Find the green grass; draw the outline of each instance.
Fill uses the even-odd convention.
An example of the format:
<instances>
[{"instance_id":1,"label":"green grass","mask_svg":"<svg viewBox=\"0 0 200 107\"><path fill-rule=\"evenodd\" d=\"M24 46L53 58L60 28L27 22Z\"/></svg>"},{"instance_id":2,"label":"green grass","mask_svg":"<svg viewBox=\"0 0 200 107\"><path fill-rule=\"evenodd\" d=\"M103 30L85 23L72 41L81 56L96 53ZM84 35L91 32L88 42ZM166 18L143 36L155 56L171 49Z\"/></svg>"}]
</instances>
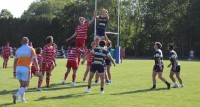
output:
<instances>
[{"instance_id":1,"label":"green grass","mask_svg":"<svg viewBox=\"0 0 200 107\"><path fill-rule=\"evenodd\" d=\"M182 65L181 76L185 85L185 88L179 88L168 90L166 90L166 85L158 79L157 82L157 90L151 92L149 89L152 85L151 76L152 72L153 60L124 60L123 64L121 64L111 68L112 76L112 85L108 86L105 86L105 94L101 95L99 94L100 90L100 86L92 86L91 93L87 94L83 93L87 88L87 83L82 83L83 74L85 70L85 65L80 65L77 75L77 83L75 87L71 87L70 83L71 81L71 73L68 78L66 85L60 85L64 74L66 70L65 66L66 62L66 59L58 59L57 62L58 66L53 70L51 78L51 88L48 89L44 88L44 92L37 92L36 90L37 82L38 78L34 77L32 78L29 89L26 93L25 98L26 96L27 103L22 103L18 100L17 104L15 105L12 104L12 94L16 92L19 87L19 82L12 77L12 64L13 60L9 60L9 65L8 69L4 69L0 68L0 106L11 107L200 107L200 74L199 67L200 63L195 61L180 61L181 65ZM170 69L165 67L163 75L167 80L171 82L169 78L169 73ZM169 61L165 61L165 65L167 65ZM45 81L43 82L43 87L45 87Z\"/></svg>"}]
</instances>

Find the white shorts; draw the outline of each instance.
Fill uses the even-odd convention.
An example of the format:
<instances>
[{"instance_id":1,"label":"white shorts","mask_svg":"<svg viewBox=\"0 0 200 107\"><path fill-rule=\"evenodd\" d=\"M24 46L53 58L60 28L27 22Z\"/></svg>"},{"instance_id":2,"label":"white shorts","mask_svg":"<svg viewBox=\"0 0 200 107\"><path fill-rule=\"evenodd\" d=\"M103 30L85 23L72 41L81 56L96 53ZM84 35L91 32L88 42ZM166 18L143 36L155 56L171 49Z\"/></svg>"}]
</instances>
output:
<instances>
[{"instance_id":1,"label":"white shorts","mask_svg":"<svg viewBox=\"0 0 200 107\"><path fill-rule=\"evenodd\" d=\"M24 66L17 66L16 69L16 78L19 80L25 81L29 81L31 76L30 70L26 67Z\"/></svg>"}]
</instances>

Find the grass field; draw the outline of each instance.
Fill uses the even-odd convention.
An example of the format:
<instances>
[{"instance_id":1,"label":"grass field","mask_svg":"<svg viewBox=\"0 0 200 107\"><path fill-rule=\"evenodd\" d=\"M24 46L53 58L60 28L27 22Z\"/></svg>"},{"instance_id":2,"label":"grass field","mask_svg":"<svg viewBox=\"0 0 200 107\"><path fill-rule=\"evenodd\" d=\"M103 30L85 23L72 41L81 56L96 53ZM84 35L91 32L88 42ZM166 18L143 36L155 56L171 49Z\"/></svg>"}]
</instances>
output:
<instances>
[{"instance_id":1,"label":"grass field","mask_svg":"<svg viewBox=\"0 0 200 107\"><path fill-rule=\"evenodd\" d=\"M11 107L200 107L200 73L199 69L200 63L196 61L180 61L182 67L181 74L185 87L168 90L166 90L166 85L158 79L157 82L157 90L152 91L148 89L152 87L151 75L152 73L153 60L124 60L123 64L121 64L111 68L112 76L112 85L108 86L105 86L105 94L99 94L100 90L100 86L92 86L91 93L87 94L83 93L87 90L87 83L82 83L83 74L85 70L85 65L80 65L77 75L77 83L75 87L71 87L70 83L71 81L71 73L68 78L66 85L61 85L61 81L66 70L65 66L66 62L66 59L58 59L57 62L58 66L53 70L51 78L51 85L49 89L43 88L44 91L40 92L36 91L37 82L38 78L34 77L32 78L31 83L29 89L26 93L25 98L26 96L27 103L21 103L19 99L16 105L12 104L12 94L16 92L19 87L18 81L13 78L12 73L12 64L13 60L10 60L8 69L4 69L0 68L0 106ZM169 78L169 68L164 68L164 76L167 80L171 82ZM165 61L165 67L170 61ZM42 83L45 88L45 82Z\"/></svg>"}]
</instances>

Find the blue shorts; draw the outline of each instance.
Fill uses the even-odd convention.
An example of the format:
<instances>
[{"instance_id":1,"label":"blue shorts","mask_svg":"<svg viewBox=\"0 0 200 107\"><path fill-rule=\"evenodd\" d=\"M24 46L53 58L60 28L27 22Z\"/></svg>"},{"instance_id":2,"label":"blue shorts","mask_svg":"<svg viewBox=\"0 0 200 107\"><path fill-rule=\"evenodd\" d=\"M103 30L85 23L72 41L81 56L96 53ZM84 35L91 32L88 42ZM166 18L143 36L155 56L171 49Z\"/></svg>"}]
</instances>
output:
<instances>
[{"instance_id":1,"label":"blue shorts","mask_svg":"<svg viewBox=\"0 0 200 107\"><path fill-rule=\"evenodd\" d=\"M100 28L97 29L97 34L95 35L102 37L100 36L105 36L105 30Z\"/></svg>"},{"instance_id":2,"label":"blue shorts","mask_svg":"<svg viewBox=\"0 0 200 107\"><path fill-rule=\"evenodd\" d=\"M26 68L28 67L22 66L17 66L16 69L16 78L19 80L25 81L29 81L31 76L30 69Z\"/></svg>"},{"instance_id":3,"label":"blue shorts","mask_svg":"<svg viewBox=\"0 0 200 107\"><path fill-rule=\"evenodd\" d=\"M92 64L90 68L90 72L95 73L97 71L99 73L104 73L105 71L104 66L102 65L96 64Z\"/></svg>"},{"instance_id":4,"label":"blue shorts","mask_svg":"<svg viewBox=\"0 0 200 107\"><path fill-rule=\"evenodd\" d=\"M155 65L154 64L153 71L158 72L162 72L164 67L162 64L161 68L159 65Z\"/></svg>"},{"instance_id":5,"label":"blue shorts","mask_svg":"<svg viewBox=\"0 0 200 107\"><path fill-rule=\"evenodd\" d=\"M179 73L181 69L180 65L178 66L176 66L176 70L174 71L172 66L171 70L172 72Z\"/></svg>"}]
</instances>

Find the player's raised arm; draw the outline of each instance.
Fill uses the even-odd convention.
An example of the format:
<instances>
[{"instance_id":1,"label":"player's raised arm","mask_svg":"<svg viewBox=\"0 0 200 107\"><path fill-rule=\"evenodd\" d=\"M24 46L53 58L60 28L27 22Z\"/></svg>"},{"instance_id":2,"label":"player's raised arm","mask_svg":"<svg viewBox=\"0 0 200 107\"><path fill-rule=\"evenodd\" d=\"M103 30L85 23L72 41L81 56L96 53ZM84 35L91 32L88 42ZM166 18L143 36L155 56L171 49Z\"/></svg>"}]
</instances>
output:
<instances>
[{"instance_id":1,"label":"player's raised arm","mask_svg":"<svg viewBox=\"0 0 200 107\"><path fill-rule=\"evenodd\" d=\"M77 36L77 32L75 32L72 36L67 39L66 38L66 42L67 42L73 38Z\"/></svg>"},{"instance_id":2,"label":"player's raised arm","mask_svg":"<svg viewBox=\"0 0 200 107\"><path fill-rule=\"evenodd\" d=\"M97 16L98 11L96 10L95 10L92 18L90 22L89 20L89 25L91 25L94 21L94 20Z\"/></svg>"}]
</instances>

